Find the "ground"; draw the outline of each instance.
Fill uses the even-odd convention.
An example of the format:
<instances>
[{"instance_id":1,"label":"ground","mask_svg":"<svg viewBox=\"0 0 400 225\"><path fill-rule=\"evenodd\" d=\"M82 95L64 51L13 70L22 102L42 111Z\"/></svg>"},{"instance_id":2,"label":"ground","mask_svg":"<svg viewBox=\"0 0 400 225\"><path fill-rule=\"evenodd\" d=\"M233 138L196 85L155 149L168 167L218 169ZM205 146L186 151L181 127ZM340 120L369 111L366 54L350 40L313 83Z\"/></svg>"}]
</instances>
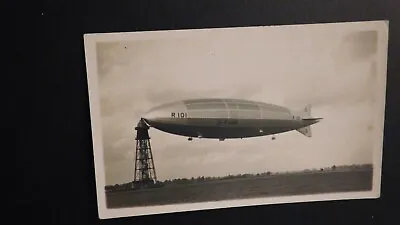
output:
<instances>
[{"instance_id":1,"label":"ground","mask_svg":"<svg viewBox=\"0 0 400 225\"><path fill-rule=\"evenodd\" d=\"M284 174L260 176L249 178L239 178L228 180L224 180L210 181L196 184L174 185L158 188L137 190L109 193L106 194L108 208L114 208L171 204L226 200L248 198L285 196L311 194L317 194L339 192L362 191L372 190L372 168L364 168L345 171L312 172L292 174Z\"/></svg>"}]
</instances>

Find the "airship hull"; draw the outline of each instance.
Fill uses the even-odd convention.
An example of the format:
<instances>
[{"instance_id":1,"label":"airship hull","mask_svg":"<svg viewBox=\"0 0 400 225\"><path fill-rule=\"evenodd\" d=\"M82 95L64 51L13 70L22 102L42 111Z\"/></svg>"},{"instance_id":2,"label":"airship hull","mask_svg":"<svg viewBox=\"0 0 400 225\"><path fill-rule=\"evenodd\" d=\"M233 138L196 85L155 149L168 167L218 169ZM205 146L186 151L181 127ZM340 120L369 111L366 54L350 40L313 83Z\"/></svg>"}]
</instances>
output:
<instances>
[{"instance_id":1,"label":"airship hull","mask_svg":"<svg viewBox=\"0 0 400 225\"><path fill-rule=\"evenodd\" d=\"M311 136L310 125L318 122L319 118L311 118L310 113L311 109L309 105L300 111L292 111L285 107L265 103L246 100L234 99L222 99L213 98L209 99L195 99L172 102L158 106L150 110L142 119L150 126L167 133L189 137L221 139L246 138L277 134L293 130L297 130L306 136Z\"/></svg>"},{"instance_id":2,"label":"airship hull","mask_svg":"<svg viewBox=\"0 0 400 225\"><path fill-rule=\"evenodd\" d=\"M223 118L213 119L189 119L191 118L182 120L176 119L152 121L150 120L145 120L150 126L167 133L183 136L216 139L231 139L255 137L269 135L286 132L309 125L299 121L266 119L262 120L258 119L227 119Z\"/></svg>"}]
</instances>

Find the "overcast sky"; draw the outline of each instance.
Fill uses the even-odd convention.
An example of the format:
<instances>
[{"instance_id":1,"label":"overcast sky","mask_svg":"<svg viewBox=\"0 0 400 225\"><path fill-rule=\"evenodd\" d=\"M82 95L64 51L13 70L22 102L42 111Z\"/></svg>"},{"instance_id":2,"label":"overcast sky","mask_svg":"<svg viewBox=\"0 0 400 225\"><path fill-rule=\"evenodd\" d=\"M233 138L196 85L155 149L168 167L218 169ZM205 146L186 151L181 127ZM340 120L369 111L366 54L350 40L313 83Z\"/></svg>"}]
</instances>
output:
<instances>
[{"instance_id":1,"label":"overcast sky","mask_svg":"<svg viewBox=\"0 0 400 225\"><path fill-rule=\"evenodd\" d=\"M207 31L200 35L189 37L133 41L127 42L102 43L97 45L104 149L105 157L106 185L132 181L134 168L135 126L143 113L156 105L180 99L199 97L219 97L248 99L283 105L296 109L312 103L312 116L324 118L321 122L312 126L313 138L308 138L295 131L281 134L273 141L268 137L221 141L215 140L195 139L190 143L187 138L164 133L150 128L151 142L158 180L182 177L215 176L242 173L254 173L268 171L280 171L309 169L345 164L372 163L372 144L373 117L371 107L374 107L373 95L375 91L376 67L377 35L376 31L350 32L337 26L302 26L287 28L268 28L236 30L235 29Z\"/></svg>"}]
</instances>

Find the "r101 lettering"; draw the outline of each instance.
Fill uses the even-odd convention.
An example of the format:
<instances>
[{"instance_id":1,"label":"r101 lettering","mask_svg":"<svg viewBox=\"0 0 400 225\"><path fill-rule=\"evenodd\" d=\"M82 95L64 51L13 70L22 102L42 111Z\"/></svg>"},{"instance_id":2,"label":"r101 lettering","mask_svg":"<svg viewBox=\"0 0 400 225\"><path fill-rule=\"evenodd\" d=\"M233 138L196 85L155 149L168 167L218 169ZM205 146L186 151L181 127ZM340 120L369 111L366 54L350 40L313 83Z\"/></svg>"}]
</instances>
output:
<instances>
[{"instance_id":1,"label":"r101 lettering","mask_svg":"<svg viewBox=\"0 0 400 225\"><path fill-rule=\"evenodd\" d=\"M171 118L187 118L187 113L183 112L171 112Z\"/></svg>"}]
</instances>

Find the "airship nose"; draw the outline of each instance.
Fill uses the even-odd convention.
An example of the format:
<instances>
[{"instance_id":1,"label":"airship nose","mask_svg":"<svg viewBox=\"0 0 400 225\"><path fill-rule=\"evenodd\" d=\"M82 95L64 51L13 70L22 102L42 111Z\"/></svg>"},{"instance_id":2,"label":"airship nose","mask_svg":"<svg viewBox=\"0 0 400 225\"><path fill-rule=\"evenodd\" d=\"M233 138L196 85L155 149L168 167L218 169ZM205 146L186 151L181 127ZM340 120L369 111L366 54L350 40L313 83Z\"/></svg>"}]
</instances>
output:
<instances>
[{"instance_id":1,"label":"airship nose","mask_svg":"<svg viewBox=\"0 0 400 225\"><path fill-rule=\"evenodd\" d=\"M167 116L167 113L165 109L161 109L155 108L150 110L142 117L146 120L155 120L159 119L164 118Z\"/></svg>"}]
</instances>

